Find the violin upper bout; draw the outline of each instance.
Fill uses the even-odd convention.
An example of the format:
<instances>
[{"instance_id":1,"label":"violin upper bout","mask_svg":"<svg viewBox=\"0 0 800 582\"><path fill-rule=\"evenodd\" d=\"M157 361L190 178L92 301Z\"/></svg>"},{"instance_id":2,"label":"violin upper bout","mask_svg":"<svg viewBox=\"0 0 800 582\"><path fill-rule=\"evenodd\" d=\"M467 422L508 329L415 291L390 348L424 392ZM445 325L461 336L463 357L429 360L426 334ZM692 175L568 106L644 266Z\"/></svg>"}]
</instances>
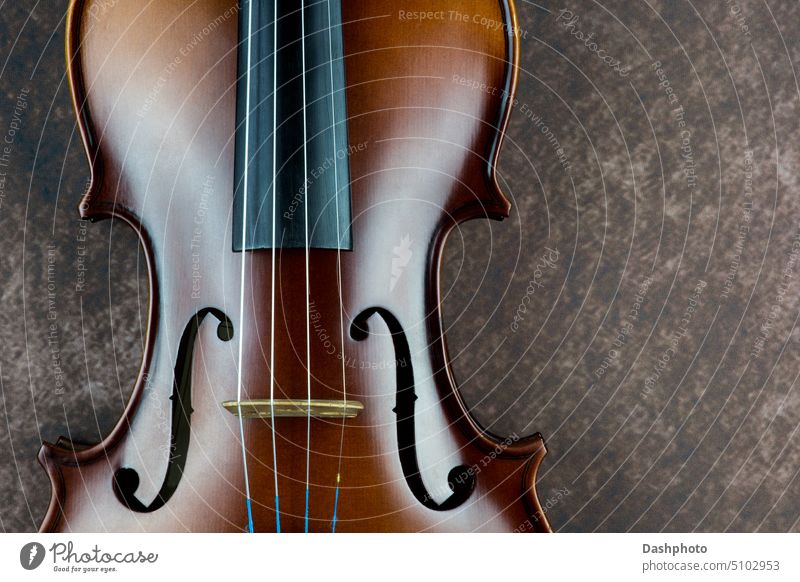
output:
<instances>
[{"instance_id":1,"label":"violin upper bout","mask_svg":"<svg viewBox=\"0 0 800 582\"><path fill-rule=\"evenodd\" d=\"M90 109L90 100L87 94L87 86L91 86L93 79L86 79L84 67L84 55L91 49L85 45L90 44L94 27L90 26L103 16L96 11L92 0L72 0L68 9L65 46L67 74L73 105L77 115L77 123L88 160L90 173L86 188L78 204L79 215L84 219L95 219L111 217L116 215L112 198L105 193L110 190L103 186L103 168L100 145L92 121Z\"/></svg>"},{"instance_id":2,"label":"violin upper bout","mask_svg":"<svg viewBox=\"0 0 800 582\"><path fill-rule=\"evenodd\" d=\"M343 28L350 144L365 144L366 150L350 159L356 199L404 201L431 215L440 209L439 226L446 229L463 220L474 218L502 219L509 215L511 205L498 186L495 167L503 136L510 115L517 78L519 36L513 6L509 0L475 0L458 4L458 10L431 12L430 2L414 0L404 3L402 9L389 0L366 3L343 3Z\"/></svg>"},{"instance_id":3,"label":"violin upper bout","mask_svg":"<svg viewBox=\"0 0 800 582\"><path fill-rule=\"evenodd\" d=\"M109 2L105 0L71 0L67 22L66 51L67 74L78 124L91 169L91 181L78 206L82 218L120 217L133 225L142 224L158 228L168 205L177 194L195 191L209 173L219 181L228 180L233 157L231 139L235 123L236 48L238 31L238 6L236 0L211 0L187 5L182 2ZM196 23L212 23L201 27Z\"/></svg>"},{"instance_id":4,"label":"violin upper bout","mask_svg":"<svg viewBox=\"0 0 800 582\"><path fill-rule=\"evenodd\" d=\"M473 167L480 167L483 171L470 183L466 184L466 192L451 210L455 223L475 218L488 218L500 221L509 217L512 204L501 188L497 173L497 163L513 108L518 80L519 62L519 28L513 0L499 0L497 21L504 24L495 32L495 36L503 39L503 49L487 62L487 71L503 68L494 74L485 74L492 81L476 90L475 85L479 79L457 79L455 84L473 85L461 88L471 92L482 91L487 98L484 105L488 113L484 117L484 122L490 129L471 154L480 158L472 163ZM493 45L499 44L496 37Z\"/></svg>"},{"instance_id":5,"label":"violin upper bout","mask_svg":"<svg viewBox=\"0 0 800 582\"><path fill-rule=\"evenodd\" d=\"M529 516L525 530L543 533L551 533L553 530L546 515L545 510L539 499L536 487L538 478L538 470L547 452L543 437L538 433L530 437L531 440L540 442L539 446L527 462L523 476L523 497Z\"/></svg>"},{"instance_id":6,"label":"violin upper bout","mask_svg":"<svg viewBox=\"0 0 800 582\"><path fill-rule=\"evenodd\" d=\"M95 166L96 154L96 148L91 132L87 109L85 105L84 87L79 60L80 54L80 27L82 10L85 3L83 0L72 0L68 8L65 47L67 77L74 109L77 113L77 123L83 144L89 160L90 176L78 206L80 216L84 219L92 218L91 201L96 198L98 180ZM45 448L40 453L40 463L45 457Z\"/></svg>"},{"instance_id":7,"label":"violin upper bout","mask_svg":"<svg viewBox=\"0 0 800 582\"><path fill-rule=\"evenodd\" d=\"M514 104L519 74L519 29L514 0L501 0L506 42L506 54L505 83L502 90L498 114L497 131L496 136L491 146L487 167L487 181L484 208L486 214L489 218L501 220L509 217L512 206L511 202L504 193L500 185L497 174L497 165L500 152L503 143Z\"/></svg>"}]
</instances>

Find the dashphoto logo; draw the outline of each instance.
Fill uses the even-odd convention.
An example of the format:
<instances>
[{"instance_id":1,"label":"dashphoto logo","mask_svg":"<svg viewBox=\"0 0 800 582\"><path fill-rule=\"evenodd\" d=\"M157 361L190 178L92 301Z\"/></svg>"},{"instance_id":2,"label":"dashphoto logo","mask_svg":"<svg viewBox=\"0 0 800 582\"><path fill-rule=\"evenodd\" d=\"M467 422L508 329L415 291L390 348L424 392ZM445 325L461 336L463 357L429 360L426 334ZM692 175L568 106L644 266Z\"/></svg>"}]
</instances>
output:
<instances>
[{"instance_id":1,"label":"dashphoto logo","mask_svg":"<svg viewBox=\"0 0 800 582\"><path fill-rule=\"evenodd\" d=\"M27 570L33 570L39 567L42 563L45 557L46 553L44 546L42 544L35 542L30 542L23 546L20 552L20 563L23 568Z\"/></svg>"}]
</instances>

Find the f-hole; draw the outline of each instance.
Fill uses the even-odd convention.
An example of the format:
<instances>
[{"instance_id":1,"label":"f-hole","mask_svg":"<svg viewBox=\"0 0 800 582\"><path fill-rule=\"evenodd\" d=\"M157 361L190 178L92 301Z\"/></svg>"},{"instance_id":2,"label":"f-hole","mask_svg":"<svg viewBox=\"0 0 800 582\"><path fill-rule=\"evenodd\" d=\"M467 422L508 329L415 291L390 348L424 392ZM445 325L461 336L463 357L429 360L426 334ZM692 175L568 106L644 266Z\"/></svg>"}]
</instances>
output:
<instances>
[{"instance_id":1,"label":"f-hole","mask_svg":"<svg viewBox=\"0 0 800 582\"><path fill-rule=\"evenodd\" d=\"M397 417L397 434L400 462L407 484L418 501L428 509L442 511L453 509L459 506L467 500L475 486L475 478L467 465L458 465L448 472L448 485L452 493L443 503L437 503L427 490L421 475L417 458L414 414L417 397L415 393L414 377L409 346L404 330L392 313L383 308L373 307L360 313L351 324L350 334L353 339L359 341L365 340L369 334L367 321L375 314L380 315L388 326L393 342L395 354L396 383L397 387L395 413Z\"/></svg>"},{"instance_id":2,"label":"f-hole","mask_svg":"<svg viewBox=\"0 0 800 582\"><path fill-rule=\"evenodd\" d=\"M233 325L229 317L216 308L204 308L196 313L187 324L182 335L174 372L173 393L170 399L172 403L172 418L170 451L166 473L163 483L155 499L148 505L144 504L134 495L140 483L140 477L135 469L126 467L118 469L114 474L113 487L118 499L133 511L144 513L154 512L165 505L176 491L181 480L185 466L190 439L190 418L193 411L191 404L192 388L192 370L195 343L201 324L207 315L211 314L218 320L217 335L221 341L230 341L233 337Z\"/></svg>"}]
</instances>

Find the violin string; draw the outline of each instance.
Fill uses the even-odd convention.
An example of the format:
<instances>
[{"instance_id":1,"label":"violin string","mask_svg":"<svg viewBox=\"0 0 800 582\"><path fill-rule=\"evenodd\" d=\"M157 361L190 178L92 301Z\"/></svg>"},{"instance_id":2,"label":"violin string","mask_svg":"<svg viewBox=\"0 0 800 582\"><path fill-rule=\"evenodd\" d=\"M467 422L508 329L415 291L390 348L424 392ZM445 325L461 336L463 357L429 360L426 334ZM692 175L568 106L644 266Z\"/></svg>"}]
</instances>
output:
<instances>
[{"instance_id":1,"label":"violin string","mask_svg":"<svg viewBox=\"0 0 800 582\"><path fill-rule=\"evenodd\" d=\"M276 529L277 534L281 532L280 520L276 436L274 399L275 385L275 305L276 283L276 230L277 226L276 217L277 194L276 190L277 138L277 102L278 96L277 91L278 41L277 25L278 9L277 0L274 0L273 9L273 117L272 140L272 244L271 273L271 319L270 342L270 408L273 466L275 497Z\"/></svg>"},{"instance_id":2,"label":"violin string","mask_svg":"<svg viewBox=\"0 0 800 582\"><path fill-rule=\"evenodd\" d=\"M253 13L252 4L253 0L249 0L248 7L247 54L246 87L245 136L245 157L243 183L242 251L242 258L239 324L239 337L237 387L237 408L244 475L248 524L247 526L250 533L254 533L254 528L247 461L247 457L244 433L244 426L241 405L243 378L243 358L245 282L247 249L246 245L248 193L249 184L248 179L248 169L250 162L250 151L249 147L250 127L251 68L252 46L252 19Z\"/></svg>"},{"instance_id":3,"label":"violin string","mask_svg":"<svg viewBox=\"0 0 800 582\"><path fill-rule=\"evenodd\" d=\"M343 405L346 411L347 399L347 392L345 370L344 315L342 291L341 260L341 242L339 206L339 193L338 154L336 136L335 88L333 58L333 36L331 10L331 1L327 0L330 70L331 92L331 109L333 144L335 198L337 243L337 283L339 298L340 332L341 350ZM345 422L345 418L343 414L340 431L340 438L332 526L332 532L335 532L336 528L340 489Z\"/></svg>"},{"instance_id":4,"label":"violin string","mask_svg":"<svg viewBox=\"0 0 800 582\"><path fill-rule=\"evenodd\" d=\"M310 271L309 264L310 254L308 224L309 226L308 203L309 194L308 173L308 161L307 124L306 105L307 101L306 92L305 14L305 1L301 0L301 15L302 90L303 100L303 134L304 180L303 184L304 192L305 227L305 267L306 289L306 328L307 336L306 340L307 356L306 366L307 370L307 431L305 509L305 533L309 532L309 500L310 478L310 448L311 426L311 337L310 314Z\"/></svg>"}]
</instances>

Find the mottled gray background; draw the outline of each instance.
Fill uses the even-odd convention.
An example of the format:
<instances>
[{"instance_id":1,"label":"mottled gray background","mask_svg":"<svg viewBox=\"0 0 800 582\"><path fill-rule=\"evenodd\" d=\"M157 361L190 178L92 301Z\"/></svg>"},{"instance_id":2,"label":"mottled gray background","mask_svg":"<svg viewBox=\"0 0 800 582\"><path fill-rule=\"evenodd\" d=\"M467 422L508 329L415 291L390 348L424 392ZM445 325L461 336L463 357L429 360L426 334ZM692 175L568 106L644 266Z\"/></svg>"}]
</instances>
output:
<instances>
[{"instance_id":1,"label":"mottled gray background","mask_svg":"<svg viewBox=\"0 0 800 582\"><path fill-rule=\"evenodd\" d=\"M500 165L502 183L514 202L513 218L503 223L472 222L457 231L448 246L444 277L448 338L463 391L481 421L504 434L541 431L550 447L540 475L540 492L554 526L561 531L800 531L800 396L795 389L800 366L798 278L798 196L800 93L794 65L800 55L800 6L795 0L548 2L517 1L523 43L519 91ZM0 342L0 530L33 530L45 512L49 483L34 458L41 442L65 434L79 441L97 442L121 414L138 367L144 322L138 305L147 298L135 235L119 223L105 222L82 228L74 207L89 177L64 79L63 41L66 0L19 0L0 4L0 140L12 139L6 166L0 165ZM678 102L670 104L653 62L659 61ZM651 280L637 318L629 312L644 280ZM579 17L568 30L558 18L563 8ZM63 369L64 393L56 389L54 361ZM27 108L14 118L15 103L25 90ZM617 71L597 57L599 52L620 61ZM691 299L699 280L706 284L698 301ZM685 127L679 127L674 110L683 106ZM690 318L681 322L689 305L697 304ZM76 288L84 266L85 287Z\"/></svg>"}]
</instances>

